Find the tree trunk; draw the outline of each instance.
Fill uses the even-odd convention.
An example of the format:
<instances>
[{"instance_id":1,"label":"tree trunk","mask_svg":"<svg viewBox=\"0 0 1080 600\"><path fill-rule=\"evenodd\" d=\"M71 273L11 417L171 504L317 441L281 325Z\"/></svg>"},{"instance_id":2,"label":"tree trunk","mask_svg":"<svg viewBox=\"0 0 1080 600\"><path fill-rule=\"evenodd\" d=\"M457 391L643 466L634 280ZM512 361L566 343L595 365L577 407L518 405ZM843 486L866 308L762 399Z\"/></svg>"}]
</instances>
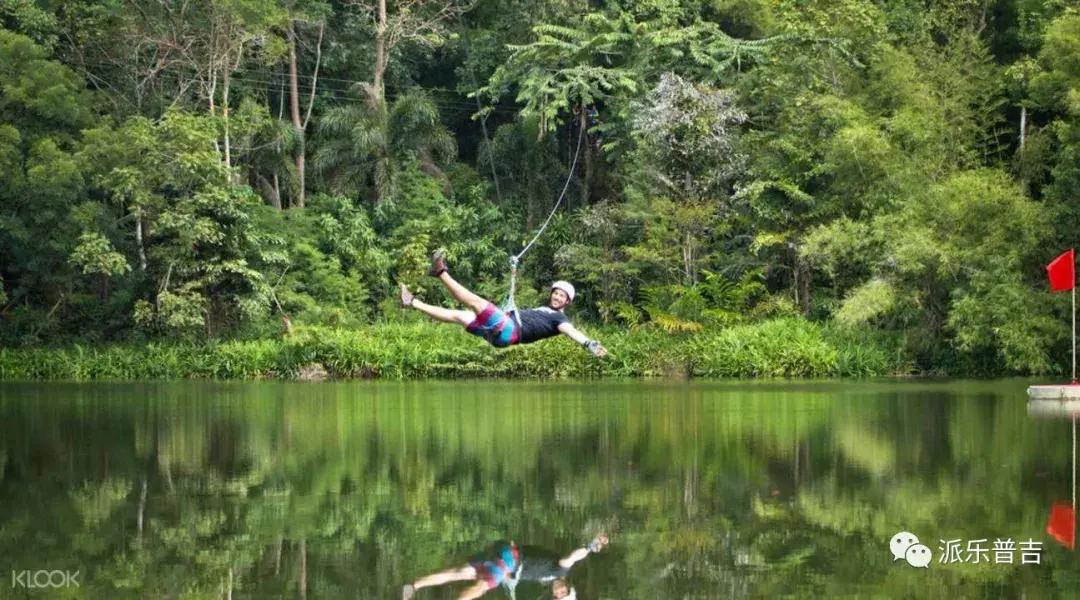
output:
<instances>
[{"instance_id":1,"label":"tree trunk","mask_svg":"<svg viewBox=\"0 0 1080 600\"><path fill-rule=\"evenodd\" d=\"M143 234L143 225L141 216L136 215L136 222L135 233L136 237L140 268L141 271L145 271L147 266L147 262Z\"/></svg>"},{"instance_id":2,"label":"tree trunk","mask_svg":"<svg viewBox=\"0 0 1080 600\"><path fill-rule=\"evenodd\" d=\"M693 285L696 281L696 273L694 269L694 260L695 252L694 241L692 233L688 231L685 233L683 250L684 274L687 285Z\"/></svg>"},{"instance_id":3,"label":"tree trunk","mask_svg":"<svg viewBox=\"0 0 1080 600\"><path fill-rule=\"evenodd\" d=\"M209 94L208 92L209 98L208 102L211 115L216 115L216 106L215 101L217 81L216 80L216 72L212 65L211 66L209 75L210 81L208 86Z\"/></svg>"},{"instance_id":4,"label":"tree trunk","mask_svg":"<svg viewBox=\"0 0 1080 600\"><path fill-rule=\"evenodd\" d=\"M282 557L283 540L282 536L278 536L276 541L275 552L275 566L274 573L275 577L279 576Z\"/></svg>"},{"instance_id":5,"label":"tree trunk","mask_svg":"<svg viewBox=\"0 0 1080 600\"><path fill-rule=\"evenodd\" d=\"M683 500L687 516L693 518L697 513L698 502L697 504L699 481L699 474L697 468L696 460L684 470L684 477Z\"/></svg>"},{"instance_id":6,"label":"tree trunk","mask_svg":"<svg viewBox=\"0 0 1080 600\"><path fill-rule=\"evenodd\" d=\"M319 22L318 37L316 47L316 60L312 76L311 89L305 116L302 123L302 128L305 132L311 117L314 102L316 94L318 80L319 70L321 63L321 45L324 35L325 23Z\"/></svg>"},{"instance_id":7,"label":"tree trunk","mask_svg":"<svg viewBox=\"0 0 1080 600\"><path fill-rule=\"evenodd\" d=\"M300 101L298 83L295 22L291 21L288 38L289 48L290 92L290 109L292 123L298 137L298 141L295 160L297 169L298 181L297 199L295 205L301 208L305 207L305 149L303 125L300 118Z\"/></svg>"},{"instance_id":8,"label":"tree trunk","mask_svg":"<svg viewBox=\"0 0 1080 600\"><path fill-rule=\"evenodd\" d=\"M587 110L584 104L582 104L579 119L579 125L581 129L578 133L581 137L580 143L585 146L585 163L584 174L582 177L581 200L581 207L587 206L589 195L589 181L591 173L591 155L586 131L587 127Z\"/></svg>"},{"instance_id":9,"label":"tree trunk","mask_svg":"<svg viewBox=\"0 0 1080 600\"><path fill-rule=\"evenodd\" d=\"M208 102L211 116L216 116L216 102L215 102L217 83L216 74L216 70L211 62L208 76L210 81L208 85L209 94L209 98ZM221 150L219 142L215 135L213 142L214 148L216 153L220 154Z\"/></svg>"},{"instance_id":10,"label":"tree trunk","mask_svg":"<svg viewBox=\"0 0 1080 600\"><path fill-rule=\"evenodd\" d=\"M1025 145L1026 135L1026 131L1027 115L1026 106L1021 106L1020 127L1020 141L1019 143L1020 151L1023 152Z\"/></svg>"},{"instance_id":11,"label":"tree trunk","mask_svg":"<svg viewBox=\"0 0 1080 600\"><path fill-rule=\"evenodd\" d=\"M284 107L286 94L285 91L285 84L283 79L280 89L279 100L278 121L282 121L284 118ZM275 167L273 177L274 196L277 198L279 207L281 207L281 191L278 171L276 165ZM275 145L280 152L281 146L280 141Z\"/></svg>"},{"instance_id":12,"label":"tree trunk","mask_svg":"<svg viewBox=\"0 0 1080 600\"><path fill-rule=\"evenodd\" d=\"M146 479L144 479L141 488L139 505L137 517L137 536L140 541L142 540L142 535L144 527L144 519L148 488L148 484Z\"/></svg>"},{"instance_id":13,"label":"tree trunk","mask_svg":"<svg viewBox=\"0 0 1080 600\"><path fill-rule=\"evenodd\" d=\"M223 96L222 103L224 127L224 152L226 168L231 171L231 149L229 123L229 107L230 69L226 68L223 77ZM232 173L230 172L229 177L232 182Z\"/></svg>"},{"instance_id":14,"label":"tree trunk","mask_svg":"<svg viewBox=\"0 0 1080 600\"><path fill-rule=\"evenodd\" d=\"M224 124L225 161L227 169L231 169L232 165L231 160L231 145L229 125L229 96L231 77L231 73L239 68L244 54L243 48L244 44L241 38L236 51L236 57L235 62L230 61L230 53L228 43L225 50L223 73L223 92L222 105ZM239 183L238 182L230 171L229 179L233 184ZM234 36L231 24L228 30L229 37Z\"/></svg>"},{"instance_id":15,"label":"tree trunk","mask_svg":"<svg viewBox=\"0 0 1080 600\"><path fill-rule=\"evenodd\" d=\"M255 178L257 186L263 197L276 209L281 210L281 202L277 180L277 173L273 174L274 181L272 183L265 178L261 173L255 173Z\"/></svg>"},{"instance_id":16,"label":"tree trunk","mask_svg":"<svg viewBox=\"0 0 1080 600\"><path fill-rule=\"evenodd\" d=\"M386 0L379 0L378 5L378 21L376 35L376 60L373 83L375 92L377 96L375 105L378 106L382 101L384 97L384 75L387 64L386 47L387 13L386 4Z\"/></svg>"},{"instance_id":17,"label":"tree trunk","mask_svg":"<svg viewBox=\"0 0 1080 600\"><path fill-rule=\"evenodd\" d=\"M307 584L307 565L306 540L300 540L300 572L299 588L301 600L302 599L306 600Z\"/></svg>"}]
</instances>

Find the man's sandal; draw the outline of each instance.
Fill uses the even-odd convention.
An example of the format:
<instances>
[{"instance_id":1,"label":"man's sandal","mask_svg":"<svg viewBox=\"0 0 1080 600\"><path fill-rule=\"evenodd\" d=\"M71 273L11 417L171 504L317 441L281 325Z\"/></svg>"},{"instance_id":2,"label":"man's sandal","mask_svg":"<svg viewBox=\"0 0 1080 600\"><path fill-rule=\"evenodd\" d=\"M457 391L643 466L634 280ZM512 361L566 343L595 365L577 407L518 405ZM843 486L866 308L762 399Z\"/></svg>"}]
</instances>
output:
<instances>
[{"instance_id":1,"label":"man's sandal","mask_svg":"<svg viewBox=\"0 0 1080 600\"><path fill-rule=\"evenodd\" d=\"M438 277L447 270L444 257L442 256L441 252L437 251L433 254L432 259L431 266L428 272L428 275L434 277Z\"/></svg>"},{"instance_id":2,"label":"man's sandal","mask_svg":"<svg viewBox=\"0 0 1080 600\"><path fill-rule=\"evenodd\" d=\"M414 296L407 288L404 283L399 283L400 289L400 298L399 298L401 307L411 307L413 304Z\"/></svg>"}]
</instances>

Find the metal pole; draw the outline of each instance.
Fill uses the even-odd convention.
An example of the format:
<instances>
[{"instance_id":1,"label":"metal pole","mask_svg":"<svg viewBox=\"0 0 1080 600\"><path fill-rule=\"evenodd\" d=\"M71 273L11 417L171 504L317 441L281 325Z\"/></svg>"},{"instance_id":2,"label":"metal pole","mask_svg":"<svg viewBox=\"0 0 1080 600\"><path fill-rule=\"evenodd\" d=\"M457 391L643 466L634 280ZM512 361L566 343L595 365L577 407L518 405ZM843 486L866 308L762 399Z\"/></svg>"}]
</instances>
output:
<instances>
[{"instance_id":1,"label":"metal pole","mask_svg":"<svg viewBox=\"0 0 1080 600\"><path fill-rule=\"evenodd\" d=\"M1077 475L1077 424L1078 416L1074 414L1072 424L1072 488L1072 500L1073 520L1073 539L1075 544L1076 532L1076 523L1077 507L1076 503Z\"/></svg>"}]
</instances>

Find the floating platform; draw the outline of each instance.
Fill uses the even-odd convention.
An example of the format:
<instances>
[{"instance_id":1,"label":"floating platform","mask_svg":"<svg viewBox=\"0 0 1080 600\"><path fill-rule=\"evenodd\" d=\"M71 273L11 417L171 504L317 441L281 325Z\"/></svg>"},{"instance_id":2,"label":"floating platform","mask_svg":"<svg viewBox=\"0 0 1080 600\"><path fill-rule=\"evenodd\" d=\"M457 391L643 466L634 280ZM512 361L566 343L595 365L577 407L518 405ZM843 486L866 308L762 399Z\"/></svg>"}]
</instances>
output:
<instances>
[{"instance_id":1,"label":"floating platform","mask_svg":"<svg viewBox=\"0 0 1080 600\"><path fill-rule=\"evenodd\" d=\"M1080 418L1080 385L1063 384L1065 385L1037 385L1028 387L1028 403L1029 415L1064 418Z\"/></svg>"},{"instance_id":2,"label":"floating platform","mask_svg":"<svg viewBox=\"0 0 1080 600\"><path fill-rule=\"evenodd\" d=\"M1073 400L1080 401L1080 384L1061 384L1057 385L1033 385L1028 388L1028 397L1032 400Z\"/></svg>"}]
</instances>

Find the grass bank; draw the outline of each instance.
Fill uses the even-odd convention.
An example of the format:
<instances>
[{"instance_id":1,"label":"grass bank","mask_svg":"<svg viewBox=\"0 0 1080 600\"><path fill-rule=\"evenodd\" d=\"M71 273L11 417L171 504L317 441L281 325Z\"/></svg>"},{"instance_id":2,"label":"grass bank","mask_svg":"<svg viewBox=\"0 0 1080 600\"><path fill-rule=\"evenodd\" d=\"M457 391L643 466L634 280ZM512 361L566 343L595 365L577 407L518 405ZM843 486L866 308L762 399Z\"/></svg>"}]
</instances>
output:
<instances>
[{"instance_id":1,"label":"grass bank","mask_svg":"<svg viewBox=\"0 0 1080 600\"><path fill-rule=\"evenodd\" d=\"M649 329L586 328L590 335L600 338L611 354L599 361L565 337L499 351L459 328L422 322L379 324L357 330L301 328L285 339L220 342L202 345L160 344L40 349L0 349L0 380L126 380L202 378L239 379L375 378L392 379L507 377L531 378L688 376L710 378L807 377L863 377L886 376L910 370L896 344L883 337L842 331L796 319L787 318L717 330L678 334Z\"/></svg>"}]
</instances>

